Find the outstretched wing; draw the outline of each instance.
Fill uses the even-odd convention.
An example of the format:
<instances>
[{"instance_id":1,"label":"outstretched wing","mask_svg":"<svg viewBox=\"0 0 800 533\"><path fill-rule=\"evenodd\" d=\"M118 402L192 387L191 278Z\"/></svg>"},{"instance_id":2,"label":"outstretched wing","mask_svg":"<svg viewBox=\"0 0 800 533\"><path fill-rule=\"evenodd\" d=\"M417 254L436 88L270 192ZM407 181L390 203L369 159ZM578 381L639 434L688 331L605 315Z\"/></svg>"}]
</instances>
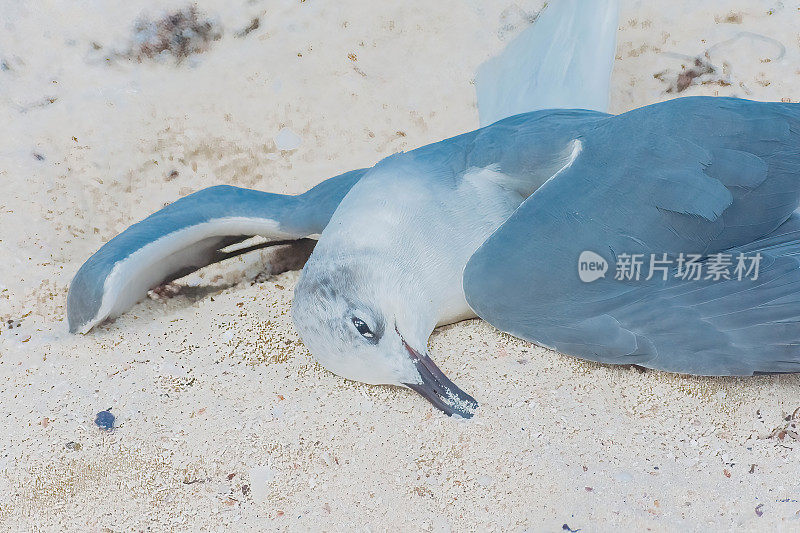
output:
<instances>
[{"instance_id":1,"label":"outstretched wing","mask_svg":"<svg viewBox=\"0 0 800 533\"><path fill-rule=\"evenodd\" d=\"M341 200L367 170L361 169L330 178L305 193L295 196L273 194L229 186L210 187L180 199L127 229L107 243L83 264L71 282L67 300L67 312L70 331L84 333L107 318L118 316L146 295L148 290L162 283L227 257L220 249L251 236L259 235L271 240L293 240L321 233Z\"/></svg>"},{"instance_id":2,"label":"outstretched wing","mask_svg":"<svg viewBox=\"0 0 800 533\"><path fill-rule=\"evenodd\" d=\"M559 0L546 5L534 24L512 40L502 53L481 65L476 76L476 88L481 126L485 126L507 117L522 113L551 108L578 108L606 112L609 98L609 82L615 57L618 13L618 0Z\"/></svg>"},{"instance_id":3,"label":"outstretched wing","mask_svg":"<svg viewBox=\"0 0 800 533\"><path fill-rule=\"evenodd\" d=\"M689 98L670 101L602 120L575 133L581 149L574 161L527 199L469 260L463 279L467 300L475 312L493 325L516 336L587 359L614 364L634 364L681 373L712 375L746 375L758 372L800 372L800 216L792 214L800 199L800 105L751 102L731 99ZM650 253L676 267L681 254L701 254L706 268L700 281L684 281L676 270L654 272L642 271L638 282L629 266L635 253L650 263ZM714 254L725 253L716 259L734 262L739 253L748 254L749 266L761 255L760 272L754 281L752 272L739 281L730 267L731 280L706 279ZM603 260L609 265L605 278L579 277L579 259L584 251L594 252L594 266L602 271ZM629 280L614 280L619 269Z\"/></svg>"}]
</instances>

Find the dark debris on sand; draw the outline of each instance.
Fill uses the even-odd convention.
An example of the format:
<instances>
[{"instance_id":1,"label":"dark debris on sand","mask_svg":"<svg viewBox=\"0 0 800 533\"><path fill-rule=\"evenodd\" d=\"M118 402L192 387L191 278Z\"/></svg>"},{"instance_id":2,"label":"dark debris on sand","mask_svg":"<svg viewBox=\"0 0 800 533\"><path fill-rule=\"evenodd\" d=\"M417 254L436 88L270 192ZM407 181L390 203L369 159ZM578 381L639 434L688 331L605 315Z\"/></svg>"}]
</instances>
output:
<instances>
[{"instance_id":1,"label":"dark debris on sand","mask_svg":"<svg viewBox=\"0 0 800 533\"><path fill-rule=\"evenodd\" d=\"M668 71L661 72L654 75L655 78L667 84L666 93L681 93L693 85L701 84L705 85L714 84L727 87L730 83L719 68L709 62L707 58L698 56L694 59L693 64L689 67L683 65L681 71L677 73L671 73Z\"/></svg>"},{"instance_id":2,"label":"dark debris on sand","mask_svg":"<svg viewBox=\"0 0 800 533\"><path fill-rule=\"evenodd\" d=\"M157 19L142 18L137 21L134 30L134 42L131 48L125 55L130 58L141 62L147 59L154 59L168 55L173 56L179 63L191 55L206 52L211 46L213 42L219 40L222 36L222 31L217 22L209 18L199 11L195 4L169 13Z\"/></svg>"},{"instance_id":3,"label":"dark debris on sand","mask_svg":"<svg viewBox=\"0 0 800 533\"><path fill-rule=\"evenodd\" d=\"M115 423L115 416L111 413L109 409L102 411L98 412L94 421L95 425L101 429L106 431L110 431L114 429Z\"/></svg>"},{"instance_id":4,"label":"dark debris on sand","mask_svg":"<svg viewBox=\"0 0 800 533\"><path fill-rule=\"evenodd\" d=\"M788 440L800 441L800 406L793 413L784 417L784 423L774 429L768 437L769 438L775 438L781 441Z\"/></svg>"},{"instance_id":5,"label":"dark debris on sand","mask_svg":"<svg viewBox=\"0 0 800 533\"><path fill-rule=\"evenodd\" d=\"M251 20L251 22L249 25L240 31L235 34L236 38L241 38L245 37L260 27L260 18L256 17Z\"/></svg>"}]
</instances>

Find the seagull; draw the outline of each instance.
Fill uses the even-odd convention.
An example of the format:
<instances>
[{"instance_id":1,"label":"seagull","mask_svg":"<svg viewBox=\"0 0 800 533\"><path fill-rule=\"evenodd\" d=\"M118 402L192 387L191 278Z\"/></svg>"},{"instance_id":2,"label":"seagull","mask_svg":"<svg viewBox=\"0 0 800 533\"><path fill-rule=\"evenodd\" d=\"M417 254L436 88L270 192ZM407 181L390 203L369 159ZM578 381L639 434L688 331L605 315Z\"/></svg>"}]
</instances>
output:
<instances>
[{"instance_id":1,"label":"seagull","mask_svg":"<svg viewBox=\"0 0 800 533\"><path fill-rule=\"evenodd\" d=\"M298 196L287 196L226 186L211 187L182 198L122 232L83 264L70 285L67 309L70 331L84 333L108 318L118 316L160 283L228 256L221 249L255 234L280 243L317 236L317 241L296 285L292 309L294 325L311 353L329 370L350 380L412 388L448 415L469 418L477 411L477 400L454 384L432 360L426 346L435 327L477 316L518 338L587 360L698 375L750 375L759 373L800 372L800 194L800 105L705 97L678 98L614 116L605 112L615 38L617 2L565 0L544 10L535 24L480 69L477 79L482 128L384 159L374 166L337 175ZM626 259L650 256L670 265L660 276L611 275ZM758 257L758 272L719 271L721 258ZM687 259L711 273L695 277L680 276ZM520 57L526 41L540 46L543 52ZM520 81L520 61L529 68L531 80ZM595 32L592 42L583 39L589 26ZM593 73L582 86L582 67Z\"/></svg>"}]
</instances>

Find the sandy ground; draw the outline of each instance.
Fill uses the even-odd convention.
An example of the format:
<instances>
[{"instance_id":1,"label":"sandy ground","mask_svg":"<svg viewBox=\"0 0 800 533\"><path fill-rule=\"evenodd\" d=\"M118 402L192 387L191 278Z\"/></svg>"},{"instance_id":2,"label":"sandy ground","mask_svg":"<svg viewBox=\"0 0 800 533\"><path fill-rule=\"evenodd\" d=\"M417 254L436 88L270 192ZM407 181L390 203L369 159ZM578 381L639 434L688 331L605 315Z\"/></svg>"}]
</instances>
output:
<instances>
[{"instance_id":1,"label":"sandy ground","mask_svg":"<svg viewBox=\"0 0 800 533\"><path fill-rule=\"evenodd\" d=\"M542 1L406 1L394 6L362 1L207 1L198 6L224 34L204 52L184 58L129 60L136 18L185 6L171 1L1 2L0 9L0 378L0 526L12 530L83 531L273 529L306 530L633 530L800 530L800 446L787 419L800 405L800 376L779 376L744 379L700 379L589 364L510 338L477 319L441 329L431 339L431 353L448 374L482 403L472 421L446 419L411 391L350 383L325 371L313 361L292 327L289 312L296 272L253 279L266 260L258 254L192 278L174 299L149 299L118 320L83 336L68 335L64 314L67 285L80 264L104 242L167 202L218 182L292 194L341 171L373 164L386 155L468 131L479 124L471 80L477 66L529 23ZM679 95L704 94L800 101L800 5L797 1L627 1L623 3L611 106L614 113ZM296 150L278 151L274 138L284 126L303 137ZM95 413L109 407L117 418L117 429L105 433L93 425ZM243 35L257 16L259 27Z\"/></svg>"}]
</instances>

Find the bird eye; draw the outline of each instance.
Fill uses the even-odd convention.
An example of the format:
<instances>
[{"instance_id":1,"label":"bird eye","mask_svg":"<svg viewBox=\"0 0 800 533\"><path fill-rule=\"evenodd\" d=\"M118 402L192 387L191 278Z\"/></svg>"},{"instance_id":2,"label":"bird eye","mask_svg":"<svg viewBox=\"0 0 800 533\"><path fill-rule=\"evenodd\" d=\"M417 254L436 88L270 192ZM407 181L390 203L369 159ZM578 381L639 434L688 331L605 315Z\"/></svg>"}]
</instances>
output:
<instances>
[{"instance_id":1,"label":"bird eye","mask_svg":"<svg viewBox=\"0 0 800 533\"><path fill-rule=\"evenodd\" d=\"M372 339L376 336L374 334L366 324L364 321L358 318L354 317L351 321L359 333L364 337L368 339Z\"/></svg>"}]
</instances>

